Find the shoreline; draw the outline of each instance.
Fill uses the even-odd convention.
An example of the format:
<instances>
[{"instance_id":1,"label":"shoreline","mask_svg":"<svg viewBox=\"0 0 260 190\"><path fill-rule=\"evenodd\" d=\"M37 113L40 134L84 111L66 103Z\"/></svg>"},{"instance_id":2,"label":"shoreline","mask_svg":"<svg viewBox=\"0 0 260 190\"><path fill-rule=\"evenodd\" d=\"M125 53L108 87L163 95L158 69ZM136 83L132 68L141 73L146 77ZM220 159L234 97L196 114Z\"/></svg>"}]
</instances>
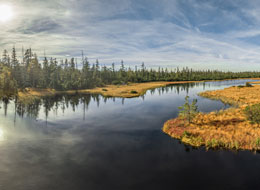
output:
<instances>
[{"instance_id":1,"label":"shoreline","mask_svg":"<svg viewBox=\"0 0 260 190\"><path fill-rule=\"evenodd\" d=\"M244 110L246 106L260 103L260 97L258 97L260 90L260 85L254 85L251 87L239 87L235 86L226 88L221 90L207 91L199 93L200 96L224 102L236 106L223 110L207 113L200 113L193 119L192 123L189 124L178 118L171 119L165 122L162 131L173 138L180 140L182 143L196 147L204 146L207 149L250 150L252 151L256 150L260 150L260 127L256 124L252 124L245 118Z\"/></svg>"},{"instance_id":2,"label":"shoreline","mask_svg":"<svg viewBox=\"0 0 260 190\"><path fill-rule=\"evenodd\" d=\"M163 81L136 83L132 83L124 85L107 85L103 87L98 87L91 89L72 90L62 91L57 90L53 89L48 89L28 88L21 90L20 88L18 91L18 97L31 96L38 97L51 96L63 94L100 94L106 97L111 97L130 98L137 97L141 96L145 94L147 90L154 89L160 87L164 87L168 85L181 84L191 83L212 82L216 81L235 80L244 80L248 79L255 80L260 80L260 78L240 78L236 79L232 79L214 80L192 81ZM258 83L256 82L251 82L254 83Z\"/></svg>"},{"instance_id":3,"label":"shoreline","mask_svg":"<svg viewBox=\"0 0 260 190\"><path fill-rule=\"evenodd\" d=\"M260 97L256 96L260 93L260 85L254 85L253 87L242 87L235 86L226 88L221 90L207 91L199 93L200 96L216 100L221 100L222 102L237 106L237 108L232 107L226 110L222 110L208 113L199 113L189 125L178 118L171 119L165 122L163 128L163 132L180 141L186 144L196 147L204 146L208 149L209 148L218 149L216 148L243 150L260 150L260 127L249 123L246 119L243 113L244 108L248 105L260 103ZM19 101L26 104L30 104L43 97L59 95L94 94L100 94L106 97L111 97L132 98L141 96L147 92L147 90L177 84L197 83L202 82L209 82L207 81L179 81L167 82L164 81L160 82L134 83L124 85L109 85L92 89L79 90L59 91L52 89L44 89L28 88L18 91L17 96ZM253 80L259 80L259 78L250 78ZM259 82L249 82L253 84L257 84ZM242 80L240 79L228 79L231 80Z\"/></svg>"},{"instance_id":4,"label":"shoreline","mask_svg":"<svg viewBox=\"0 0 260 190\"><path fill-rule=\"evenodd\" d=\"M244 80L248 79L255 80L260 80L260 78L236 78L238 79L234 79L212 80L190 81L161 81L149 82L135 83L131 83L123 85L108 85L101 87L96 87L92 89L69 90L62 91L49 88L45 89L39 88L32 88L18 89L16 94L6 94L5 92L1 91L0 95L5 96L3 95L8 96L17 95L18 97L29 96L37 97L52 96L62 94L100 94L106 97L112 97L131 98L140 96L145 94L147 90L165 86L169 85L180 84L192 83L211 82L217 81L240 80ZM250 82L253 83L259 83L257 82ZM137 91L135 92L130 92L132 91Z\"/></svg>"},{"instance_id":5,"label":"shoreline","mask_svg":"<svg viewBox=\"0 0 260 190\"><path fill-rule=\"evenodd\" d=\"M147 91L148 90L166 86L170 85L179 84L193 83L200 82L205 82L203 81L174 81L170 82L160 81L162 82L158 82L136 83L132 83L125 85L109 85L102 87L98 87L91 89L76 90L60 91L52 89L27 88L22 90L20 89L17 94L19 99L20 100L24 102L28 102L44 97L59 95L70 95L83 94L81 95L88 94L99 94L105 97L131 98L138 97L144 95Z\"/></svg>"},{"instance_id":6,"label":"shoreline","mask_svg":"<svg viewBox=\"0 0 260 190\"><path fill-rule=\"evenodd\" d=\"M61 91L53 89L27 88L23 89L19 89L17 93L12 95L4 95L3 91L1 94L2 94L6 97L17 96L18 100L24 103L33 103L33 101L44 97L49 97L57 95L71 95L82 94L80 95L89 94L99 94L105 97L131 98L139 97L140 96L144 95L147 91L148 90L166 86L170 85L179 84L196 83L207 82L221 81L232 80L244 80L248 79L255 80L260 80L260 78L239 78L237 79L212 80L194 81L160 81L152 82L136 83L132 83L124 85L107 85L103 87L98 87L91 89L73 90Z\"/></svg>"}]
</instances>

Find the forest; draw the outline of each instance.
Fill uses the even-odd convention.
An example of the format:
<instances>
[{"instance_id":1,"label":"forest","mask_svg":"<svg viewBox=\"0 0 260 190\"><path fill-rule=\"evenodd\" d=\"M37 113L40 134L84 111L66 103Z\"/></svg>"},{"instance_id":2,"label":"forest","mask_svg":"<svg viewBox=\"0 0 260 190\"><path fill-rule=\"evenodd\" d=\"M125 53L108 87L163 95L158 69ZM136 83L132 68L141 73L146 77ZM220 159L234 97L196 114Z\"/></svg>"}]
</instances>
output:
<instances>
[{"instance_id":1,"label":"forest","mask_svg":"<svg viewBox=\"0 0 260 190\"><path fill-rule=\"evenodd\" d=\"M139 67L135 66L135 68L125 67L123 60L121 63L120 68L116 68L114 63L109 67L105 65L101 65L97 59L92 65L84 55L79 64L75 58L67 59L62 59L58 61L54 58L49 58L45 57L41 60L38 58L36 53L33 53L31 49L27 49L19 60L15 49L14 47L9 55L8 50L4 50L0 62L0 89L6 92L17 92L18 89L33 88L50 88L58 90L71 90L88 89L112 84L116 85L120 84L135 83L158 81L190 81L213 80L260 77L260 71L242 72L227 72L215 70L194 70L186 67L186 68L170 70L166 68L150 69L146 68L143 62Z\"/></svg>"}]
</instances>

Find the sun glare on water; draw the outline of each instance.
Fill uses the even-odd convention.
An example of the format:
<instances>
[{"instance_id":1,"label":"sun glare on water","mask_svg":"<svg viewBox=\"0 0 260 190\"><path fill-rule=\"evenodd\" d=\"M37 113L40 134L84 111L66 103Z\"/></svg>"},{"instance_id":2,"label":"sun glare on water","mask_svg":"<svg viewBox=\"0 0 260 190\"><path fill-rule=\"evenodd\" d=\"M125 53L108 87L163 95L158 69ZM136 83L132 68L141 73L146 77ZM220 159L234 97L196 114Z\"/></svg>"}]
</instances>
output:
<instances>
[{"instance_id":1,"label":"sun glare on water","mask_svg":"<svg viewBox=\"0 0 260 190\"><path fill-rule=\"evenodd\" d=\"M1 6L0 4L0 22L6 22L12 19L13 15L13 10L11 6L10 5L6 5L2 4Z\"/></svg>"}]
</instances>

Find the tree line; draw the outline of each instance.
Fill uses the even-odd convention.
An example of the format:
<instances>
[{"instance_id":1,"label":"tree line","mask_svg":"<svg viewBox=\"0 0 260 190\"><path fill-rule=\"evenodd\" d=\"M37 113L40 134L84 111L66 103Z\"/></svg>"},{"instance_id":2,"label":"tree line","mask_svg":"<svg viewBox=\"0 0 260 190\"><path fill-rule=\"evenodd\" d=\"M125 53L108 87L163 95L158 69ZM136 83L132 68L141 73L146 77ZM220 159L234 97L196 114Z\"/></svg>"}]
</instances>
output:
<instances>
[{"instance_id":1,"label":"tree line","mask_svg":"<svg viewBox=\"0 0 260 190\"><path fill-rule=\"evenodd\" d=\"M16 116L23 117L29 117L37 119L40 113L41 108L42 109L47 121L50 112L57 114L60 109L64 114L66 109L71 109L75 112L79 105L82 104L83 106L83 120L85 117L85 113L88 109L90 102L96 103L98 108L101 102L105 103L109 100L115 102L117 98L113 97L105 97L98 94L89 94L79 95L81 94L74 95L62 94L64 95L59 95L47 97L44 97L40 99L33 99L32 101L28 102L19 101L17 96L11 98L7 97L0 97L0 108L3 108L6 117L9 109L14 109L15 117L14 121L16 121ZM152 96L156 91L160 95L166 93L170 91L174 91L179 94L181 92L188 92L190 88L193 88L200 85L205 85L200 83L186 83L184 84L167 86L149 90ZM123 106L126 98L120 100ZM9 104L12 104L13 102L14 106L9 107ZM140 96L144 99L145 99L145 96Z\"/></svg>"},{"instance_id":2,"label":"tree line","mask_svg":"<svg viewBox=\"0 0 260 190\"><path fill-rule=\"evenodd\" d=\"M0 89L6 91L16 91L19 89L24 89L29 87L36 88L50 88L58 90L72 90L87 89L112 84L121 84L146 82L157 81L190 81L213 80L260 77L260 72L256 71L246 72L227 72L215 70L194 70L186 67L186 68L170 70L166 68L150 69L145 67L143 62L140 67L135 66L135 68L125 67L123 60L121 63L120 68L116 68L114 63L109 67L105 65L101 65L97 59L95 63L90 63L87 58L83 56L79 66L75 58L58 60L55 58L49 58L45 57L41 60L39 60L37 54L33 53L31 49L27 49L23 54L21 60L18 60L16 50L14 47L9 55L8 50L4 50L0 62Z\"/></svg>"}]
</instances>

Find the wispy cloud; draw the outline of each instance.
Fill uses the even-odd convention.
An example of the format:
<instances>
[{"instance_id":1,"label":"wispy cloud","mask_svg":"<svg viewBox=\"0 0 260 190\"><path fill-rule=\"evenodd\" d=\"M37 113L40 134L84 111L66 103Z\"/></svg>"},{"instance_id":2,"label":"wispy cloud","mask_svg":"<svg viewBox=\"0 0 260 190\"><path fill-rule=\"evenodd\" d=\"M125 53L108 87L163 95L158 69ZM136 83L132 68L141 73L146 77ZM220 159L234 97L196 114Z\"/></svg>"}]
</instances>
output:
<instances>
[{"instance_id":1,"label":"wispy cloud","mask_svg":"<svg viewBox=\"0 0 260 190\"><path fill-rule=\"evenodd\" d=\"M255 1L250 2L230 0L205 1L179 0L172 1L164 0L160 1L150 0L139 1L135 0L48 0L44 1L36 0L9 0L8 3L13 5L16 15L13 20L6 24L2 24L0 34L0 49L9 49L15 44L17 48L26 47L33 47L41 57L45 49L48 56L52 56L60 58L66 55L79 56L82 49L91 60L100 59L102 63L107 64L124 60L126 64L133 65L145 62L148 67L155 67L159 66L171 68L189 66L189 67L207 69L205 68L228 70L253 70L259 68L260 60L260 15L260 4ZM8 0L0 0L0 4L5 4Z\"/></svg>"}]
</instances>

